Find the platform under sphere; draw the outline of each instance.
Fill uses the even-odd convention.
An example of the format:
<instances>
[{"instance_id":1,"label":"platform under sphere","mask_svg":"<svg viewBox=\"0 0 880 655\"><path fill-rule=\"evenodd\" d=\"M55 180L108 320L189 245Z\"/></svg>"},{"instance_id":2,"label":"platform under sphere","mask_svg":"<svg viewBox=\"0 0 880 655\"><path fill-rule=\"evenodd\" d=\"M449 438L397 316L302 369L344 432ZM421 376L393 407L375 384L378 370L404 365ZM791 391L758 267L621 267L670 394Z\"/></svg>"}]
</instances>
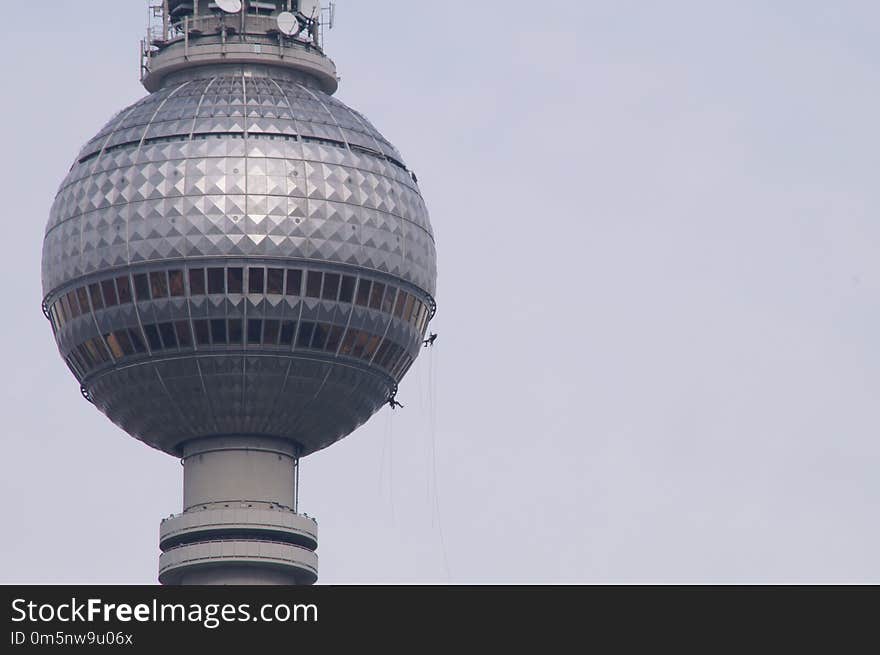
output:
<instances>
[{"instance_id":1,"label":"platform under sphere","mask_svg":"<svg viewBox=\"0 0 880 655\"><path fill-rule=\"evenodd\" d=\"M434 240L424 202L399 153L364 117L312 85L273 69L192 70L119 113L82 149L57 194L46 231L43 253L44 310L51 319L59 350L89 399L122 429L154 447L179 456L182 443L205 436L264 435L294 441L304 455L330 445L367 420L391 395L418 353L434 304L436 274Z\"/></svg>"}]
</instances>

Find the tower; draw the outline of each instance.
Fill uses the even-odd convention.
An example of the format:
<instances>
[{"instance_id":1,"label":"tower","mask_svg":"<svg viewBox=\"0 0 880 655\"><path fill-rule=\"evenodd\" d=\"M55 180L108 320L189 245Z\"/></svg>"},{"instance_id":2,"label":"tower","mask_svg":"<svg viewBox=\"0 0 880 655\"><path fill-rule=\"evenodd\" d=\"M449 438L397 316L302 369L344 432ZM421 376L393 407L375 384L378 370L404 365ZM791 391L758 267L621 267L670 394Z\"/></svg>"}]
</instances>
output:
<instances>
[{"instance_id":1,"label":"tower","mask_svg":"<svg viewBox=\"0 0 880 655\"><path fill-rule=\"evenodd\" d=\"M83 395L128 434L183 461L183 512L161 522L159 580L164 584L309 584L317 581L317 525L297 507L299 460L347 436L391 399L416 356L435 307L436 264L433 234L416 179L397 151L362 115L332 97L338 86L335 66L322 50L322 18L329 13L312 0L165 0L153 9L155 21L142 45L142 83L150 94L117 114L80 150L52 205L43 245L43 310L50 321L60 353L79 382Z\"/></svg>"}]
</instances>

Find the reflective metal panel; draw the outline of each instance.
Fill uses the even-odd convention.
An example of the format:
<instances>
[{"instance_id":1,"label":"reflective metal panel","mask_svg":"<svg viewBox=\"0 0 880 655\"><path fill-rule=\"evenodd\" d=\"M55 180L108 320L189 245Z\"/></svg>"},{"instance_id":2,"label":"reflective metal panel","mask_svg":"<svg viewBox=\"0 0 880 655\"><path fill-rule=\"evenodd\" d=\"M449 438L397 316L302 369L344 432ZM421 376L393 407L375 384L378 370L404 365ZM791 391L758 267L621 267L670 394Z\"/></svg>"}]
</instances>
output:
<instances>
[{"instance_id":1,"label":"reflective metal panel","mask_svg":"<svg viewBox=\"0 0 880 655\"><path fill-rule=\"evenodd\" d=\"M227 434L273 435L296 441L306 455L345 436L383 405L418 352L432 310L436 279L434 239L424 201L400 154L363 116L330 96L281 76L275 78L259 71L212 70L175 82L121 111L82 149L57 194L47 226L43 252L43 288L61 354L97 406L126 431L157 448L176 454L182 442L197 437Z\"/></svg>"}]
</instances>

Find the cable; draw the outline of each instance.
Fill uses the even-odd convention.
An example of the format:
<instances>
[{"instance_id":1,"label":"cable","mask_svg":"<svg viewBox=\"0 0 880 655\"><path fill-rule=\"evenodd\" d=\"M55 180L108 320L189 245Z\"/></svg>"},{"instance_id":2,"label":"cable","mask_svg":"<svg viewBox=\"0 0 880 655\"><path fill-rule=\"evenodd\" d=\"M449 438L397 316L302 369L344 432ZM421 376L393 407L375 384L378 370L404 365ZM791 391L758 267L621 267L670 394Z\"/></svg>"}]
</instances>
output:
<instances>
[{"instance_id":1,"label":"cable","mask_svg":"<svg viewBox=\"0 0 880 655\"><path fill-rule=\"evenodd\" d=\"M382 447L380 455L378 485L378 494L381 498L382 492L382 483L384 475L385 452L388 433L388 423L390 420L390 416L387 421L382 440Z\"/></svg>"},{"instance_id":2,"label":"cable","mask_svg":"<svg viewBox=\"0 0 880 655\"><path fill-rule=\"evenodd\" d=\"M424 378L427 366L425 363L426 358L430 363L431 353L426 355L415 360L418 373L420 406L421 417L424 417L428 411L428 405L430 393L430 379L426 382ZM428 505L432 504L431 489L430 434L430 430L426 431L419 431L424 444L424 468L425 492L426 490L425 500Z\"/></svg>"},{"instance_id":3,"label":"cable","mask_svg":"<svg viewBox=\"0 0 880 655\"><path fill-rule=\"evenodd\" d=\"M436 368L434 364L433 346L429 358L429 376L430 392L429 419L431 439L432 473L434 488L434 514L436 518L445 574L448 581L452 581L443 531L440 507L439 488L437 471L436 440L437 405L436 398Z\"/></svg>"},{"instance_id":4,"label":"cable","mask_svg":"<svg viewBox=\"0 0 880 655\"><path fill-rule=\"evenodd\" d=\"M393 475L393 418L394 410L392 410L388 423L389 445L389 499L391 515L392 527L395 522Z\"/></svg>"},{"instance_id":5,"label":"cable","mask_svg":"<svg viewBox=\"0 0 880 655\"><path fill-rule=\"evenodd\" d=\"M388 416L385 432L383 438L380 460L378 492L380 497L382 496L382 482L384 477L385 457L386 449L389 453L389 496L391 520L393 525L395 514L394 510L393 493L393 421L394 411L387 412Z\"/></svg>"}]
</instances>

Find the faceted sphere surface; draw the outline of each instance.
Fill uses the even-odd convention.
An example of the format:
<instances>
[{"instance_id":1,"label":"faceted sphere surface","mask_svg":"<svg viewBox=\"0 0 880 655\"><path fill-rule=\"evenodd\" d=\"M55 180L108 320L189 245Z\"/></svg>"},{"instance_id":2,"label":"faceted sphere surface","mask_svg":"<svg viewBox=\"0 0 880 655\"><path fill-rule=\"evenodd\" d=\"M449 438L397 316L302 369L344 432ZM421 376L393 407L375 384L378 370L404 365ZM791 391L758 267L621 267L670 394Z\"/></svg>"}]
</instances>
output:
<instances>
[{"instance_id":1,"label":"faceted sphere surface","mask_svg":"<svg viewBox=\"0 0 880 655\"><path fill-rule=\"evenodd\" d=\"M167 86L120 112L82 149L58 192L47 227L43 250L44 309L52 322L60 352L94 404L129 434L175 455L183 442L198 437L235 434L280 436L297 442L305 455L344 437L382 406L414 360L433 310L436 276L434 240L424 202L399 153L363 116L322 92L283 77L240 72L196 77Z\"/></svg>"}]
</instances>

